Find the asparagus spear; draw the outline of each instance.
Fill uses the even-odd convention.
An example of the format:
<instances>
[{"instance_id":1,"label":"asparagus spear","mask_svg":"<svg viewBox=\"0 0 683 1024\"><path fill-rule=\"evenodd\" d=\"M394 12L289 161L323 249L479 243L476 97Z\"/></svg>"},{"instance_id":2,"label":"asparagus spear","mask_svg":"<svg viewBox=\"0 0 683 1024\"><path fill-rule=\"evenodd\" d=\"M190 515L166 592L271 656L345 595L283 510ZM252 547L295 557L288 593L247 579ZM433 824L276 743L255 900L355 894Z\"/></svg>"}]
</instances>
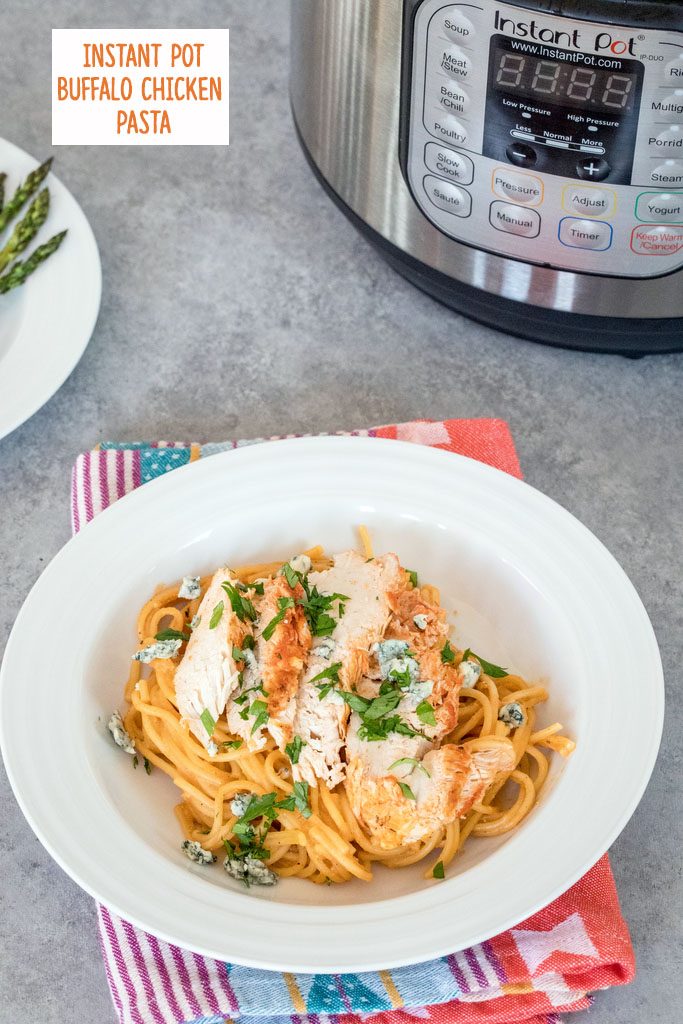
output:
<instances>
[{"instance_id":1,"label":"asparagus spear","mask_svg":"<svg viewBox=\"0 0 683 1024\"><path fill-rule=\"evenodd\" d=\"M5 189L6 173L0 173L0 211L1 213L4 205L4 193Z\"/></svg>"},{"instance_id":2,"label":"asparagus spear","mask_svg":"<svg viewBox=\"0 0 683 1024\"><path fill-rule=\"evenodd\" d=\"M54 252L58 249L66 234L66 230L54 236L45 243L34 250L25 261L18 261L4 274L0 278L0 295L15 287L22 285L31 273Z\"/></svg>"},{"instance_id":3,"label":"asparagus spear","mask_svg":"<svg viewBox=\"0 0 683 1024\"><path fill-rule=\"evenodd\" d=\"M23 184L18 187L13 196L0 212L0 233L4 230L25 203L37 190L49 172L52 162L52 158L51 157L28 175Z\"/></svg>"},{"instance_id":4,"label":"asparagus spear","mask_svg":"<svg viewBox=\"0 0 683 1024\"><path fill-rule=\"evenodd\" d=\"M32 203L23 219L16 225L12 234L4 247L0 251L0 273L18 255L25 250L40 228L45 221L48 214L50 201L49 192L45 187Z\"/></svg>"}]
</instances>

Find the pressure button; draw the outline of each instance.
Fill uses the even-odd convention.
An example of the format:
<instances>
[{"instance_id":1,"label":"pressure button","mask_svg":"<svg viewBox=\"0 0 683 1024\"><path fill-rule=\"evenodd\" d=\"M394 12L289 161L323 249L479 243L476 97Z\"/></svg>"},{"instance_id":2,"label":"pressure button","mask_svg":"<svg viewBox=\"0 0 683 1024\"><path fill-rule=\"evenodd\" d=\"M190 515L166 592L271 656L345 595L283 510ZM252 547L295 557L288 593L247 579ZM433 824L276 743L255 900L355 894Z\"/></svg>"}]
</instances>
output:
<instances>
[{"instance_id":1,"label":"pressure button","mask_svg":"<svg viewBox=\"0 0 683 1024\"><path fill-rule=\"evenodd\" d=\"M526 206L537 206L543 201L543 182L538 178L528 174L513 171L507 168L499 167L494 170L492 176L492 190L496 195Z\"/></svg>"}]
</instances>

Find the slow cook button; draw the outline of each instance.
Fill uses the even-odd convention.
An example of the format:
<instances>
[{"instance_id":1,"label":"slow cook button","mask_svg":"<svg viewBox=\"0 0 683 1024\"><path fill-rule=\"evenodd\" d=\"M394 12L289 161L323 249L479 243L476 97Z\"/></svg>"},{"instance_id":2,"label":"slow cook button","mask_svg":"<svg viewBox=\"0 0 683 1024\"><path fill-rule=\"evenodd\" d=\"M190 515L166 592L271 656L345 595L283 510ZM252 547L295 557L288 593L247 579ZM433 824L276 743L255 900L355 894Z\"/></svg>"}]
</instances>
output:
<instances>
[{"instance_id":1,"label":"slow cook button","mask_svg":"<svg viewBox=\"0 0 683 1024\"><path fill-rule=\"evenodd\" d=\"M492 172L492 189L495 195L514 201L519 204L530 206L537 206L543 201L543 184L541 180L534 176L520 172L516 172L500 166Z\"/></svg>"},{"instance_id":2,"label":"slow cook button","mask_svg":"<svg viewBox=\"0 0 683 1024\"><path fill-rule=\"evenodd\" d=\"M612 227L608 223L571 217L565 217L560 221L558 233L559 240L566 246L597 251L603 251L610 248L612 241Z\"/></svg>"},{"instance_id":3,"label":"slow cook button","mask_svg":"<svg viewBox=\"0 0 683 1024\"><path fill-rule=\"evenodd\" d=\"M636 202L636 217L642 221L658 223L683 223L683 193L650 193L641 193Z\"/></svg>"},{"instance_id":4,"label":"slow cook button","mask_svg":"<svg viewBox=\"0 0 683 1024\"><path fill-rule=\"evenodd\" d=\"M469 133L468 129L459 119L444 111L444 112L433 115L432 120L426 123L426 127L430 133L451 143L458 146L465 146L469 139Z\"/></svg>"},{"instance_id":5,"label":"slow cook button","mask_svg":"<svg viewBox=\"0 0 683 1024\"><path fill-rule=\"evenodd\" d=\"M439 60L441 68L448 76L456 80L464 80L468 78L472 70L473 66L471 59L458 46L451 46L447 47L442 47L439 52L440 56Z\"/></svg>"},{"instance_id":6,"label":"slow cook button","mask_svg":"<svg viewBox=\"0 0 683 1024\"><path fill-rule=\"evenodd\" d=\"M443 29L446 36L454 41L463 43L465 46L471 41L475 34L475 29L473 24L467 16L457 7L448 7L443 13Z\"/></svg>"},{"instance_id":7,"label":"slow cook button","mask_svg":"<svg viewBox=\"0 0 683 1024\"><path fill-rule=\"evenodd\" d=\"M489 220L492 226L500 231L530 238L539 236L541 220L540 216L536 211L501 201L496 201L491 204L489 214Z\"/></svg>"},{"instance_id":8,"label":"slow cook button","mask_svg":"<svg viewBox=\"0 0 683 1024\"><path fill-rule=\"evenodd\" d=\"M683 186L683 161L677 160L668 160L656 167L650 174L650 183L668 186Z\"/></svg>"},{"instance_id":9,"label":"slow cook button","mask_svg":"<svg viewBox=\"0 0 683 1024\"><path fill-rule=\"evenodd\" d=\"M683 227L663 225L639 225L633 229L631 237L631 248L633 252L640 255L659 256L669 256L674 255L683 249Z\"/></svg>"},{"instance_id":10,"label":"slow cook button","mask_svg":"<svg viewBox=\"0 0 683 1024\"><path fill-rule=\"evenodd\" d=\"M568 184L563 191L563 204L564 208L588 217L606 217L614 214L616 203L616 194L611 190L592 187L582 187Z\"/></svg>"},{"instance_id":11,"label":"slow cook button","mask_svg":"<svg viewBox=\"0 0 683 1024\"><path fill-rule=\"evenodd\" d=\"M469 184L473 181L474 173L474 164L467 156L455 152L435 143L427 143L425 150L425 162L428 169L441 176L446 177L461 184Z\"/></svg>"},{"instance_id":12,"label":"slow cook button","mask_svg":"<svg viewBox=\"0 0 683 1024\"><path fill-rule=\"evenodd\" d=\"M425 190L431 202L440 209L460 217L466 217L470 215L472 202L470 193L465 190L449 182L445 182L430 175L426 175L423 182Z\"/></svg>"}]
</instances>

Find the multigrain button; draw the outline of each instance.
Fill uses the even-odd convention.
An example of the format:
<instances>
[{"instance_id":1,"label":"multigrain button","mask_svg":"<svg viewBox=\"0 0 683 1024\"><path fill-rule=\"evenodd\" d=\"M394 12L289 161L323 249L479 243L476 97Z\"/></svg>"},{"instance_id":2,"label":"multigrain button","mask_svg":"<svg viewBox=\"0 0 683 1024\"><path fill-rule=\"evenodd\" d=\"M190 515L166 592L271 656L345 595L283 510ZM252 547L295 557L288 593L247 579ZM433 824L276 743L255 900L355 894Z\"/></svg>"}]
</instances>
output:
<instances>
[{"instance_id":1,"label":"multigrain button","mask_svg":"<svg viewBox=\"0 0 683 1024\"><path fill-rule=\"evenodd\" d=\"M615 210L616 202L616 194L611 190L585 186L567 185L563 190L563 207L567 210L582 214L583 216L599 218L612 216Z\"/></svg>"},{"instance_id":2,"label":"multigrain button","mask_svg":"<svg viewBox=\"0 0 683 1024\"><path fill-rule=\"evenodd\" d=\"M683 161L677 160L667 160L650 172L650 183L668 186L683 186Z\"/></svg>"},{"instance_id":3,"label":"multigrain button","mask_svg":"<svg viewBox=\"0 0 683 1024\"><path fill-rule=\"evenodd\" d=\"M673 123L679 122L683 120L683 88L676 90L662 98L658 97L653 98L651 102L651 110L656 119L663 118L669 120Z\"/></svg>"},{"instance_id":4,"label":"multigrain button","mask_svg":"<svg viewBox=\"0 0 683 1024\"><path fill-rule=\"evenodd\" d=\"M425 148L425 162L427 167L436 174L450 179L461 184L470 184L474 176L474 165L471 159L464 155L453 151L436 143L428 143Z\"/></svg>"},{"instance_id":5,"label":"multigrain button","mask_svg":"<svg viewBox=\"0 0 683 1024\"><path fill-rule=\"evenodd\" d=\"M423 182L426 193L431 202L440 209L460 217L468 217L471 211L472 200L469 192L449 182L442 181L435 177L426 175Z\"/></svg>"},{"instance_id":6,"label":"multigrain button","mask_svg":"<svg viewBox=\"0 0 683 1024\"><path fill-rule=\"evenodd\" d=\"M457 46L442 47L439 53L439 61L442 71L455 80L466 80L470 74L473 66L471 59Z\"/></svg>"},{"instance_id":7,"label":"multigrain button","mask_svg":"<svg viewBox=\"0 0 683 1024\"><path fill-rule=\"evenodd\" d=\"M543 201L543 182L535 176L500 167L494 170L492 174L492 191L498 196L526 206L537 206Z\"/></svg>"},{"instance_id":8,"label":"multigrain button","mask_svg":"<svg viewBox=\"0 0 683 1024\"><path fill-rule=\"evenodd\" d=\"M633 252L640 255L661 256L669 256L674 255L683 249L683 227L663 225L638 225L633 231L631 237L631 248Z\"/></svg>"},{"instance_id":9,"label":"multigrain button","mask_svg":"<svg viewBox=\"0 0 683 1024\"><path fill-rule=\"evenodd\" d=\"M465 124L455 117L444 111L443 112L434 114L431 120L426 122L426 126L429 132L434 135L457 146L464 146L468 143L469 137L469 131Z\"/></svg>"},{"instance_id":10,"label":"multigrain button","mask_svg":"<svg viewBox=\"0 0 683 1024\"><path fill-rule=\"evenodd\" d=\"M467 16L460 10L456 7L446 9L443 13L443 29L446 36L455 41L466 45L471 41L475 34L475 29L473 24Z\"/></svg>"},{"instance_id":11,"label":"multigrain button","mask_svg":"<svg viewBox=\"0 0 683 1024\"><path fill-rule=\"evenodd\" d=\"M470 105L470 99L467 93L458 82L442 82L439 89L439 104L451 113L458 114L464 113Z\"/></svg>"},{"instance_id":12,"label":"multigrain button","mask_svg":"<svg viewBox=\"0 0 683 1024\"><path fill-rule=\"evenodd\" d=\"M657 223L672 223L679 224L683 223L683 193L674 193L650 192L639 195L636 204L636 217L641 221Z\"/></svg>"},{"instance_id":13,"label":"multigrain button","mask_svg":"<svg viewBox=\"0 0 683 1024\"><path fill-rule=\"evenodd\" d=\"M683 127L679 125L671 125L657 135L652 134L648 139L648 143L651 151L655 153L669 154L673 155L680 154L683 150Z\"/></svg>"},{"instance_id":14,"label":"multigrain button","mask_svg":"<svg viewBox=\"0 0 683 1024\"><path fill-rule=\"evenodd\" d=\"M558 236L563 245L570 247L600 251L608 249L612 243L612 228L610 224L604 222L570 217L565 217L559 223Z\"/></svg>"},{"instance_id":15,"label":"multigrain button","mask_svg":"<svg viewBox=\"0 0 683 1024\"><path fill-rule=\"evenodd\" d=\"M536 237L540 231L541 217L536 211L501 201L496 201L491 204L489 214L489 220L492 226L500 231L530 238Z\"/></svg>"}]
</instances>

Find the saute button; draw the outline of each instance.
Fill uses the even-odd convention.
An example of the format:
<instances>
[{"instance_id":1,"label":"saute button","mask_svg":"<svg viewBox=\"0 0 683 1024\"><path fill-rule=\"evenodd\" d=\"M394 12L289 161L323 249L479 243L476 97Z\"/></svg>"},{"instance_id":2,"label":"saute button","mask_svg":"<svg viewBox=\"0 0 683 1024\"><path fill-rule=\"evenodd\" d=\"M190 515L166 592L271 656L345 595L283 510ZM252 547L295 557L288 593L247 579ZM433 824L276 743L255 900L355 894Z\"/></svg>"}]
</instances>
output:
<instances>
[{"instance_id":1,"label":"saute button","mask_svg":"<svg viewBox=\"0 0 683 1024\"><path fill-rule=\"evenodd\" d=\"M636 204L636 217L642 221L650 221L656 223L683 223L683 193L642 193L638 198Z\"/></svg>"},{"instance_id":2,"label":"saute button","mask_svg":"<svg viewBox=\"0 0 683 1024\"><path fill-rule=\"evenodd\" d=\"M683 161L677 160L667 160L652 171L650 175L650 183L668 186L679 186L683 185Z\"/></svg>"},{"instance_id":3,"label":"saute button","mask_svg":"<svg viewBox=\"0 0 683 1024\"><path fill-rule=\"evenodd\" d=\"M663 225L638 225L633 231L631 237L631 248L634 253L642 255L659 256L667 256L674 255L683 249L683 227Z\"/></svg>"},{"instance_id":4,"label":"saute button","mask_svg":"<svg viewBox=\"0 0 683 1024\"><path fill-rule=\"evenodd\" d=\"M447 8L443 14L443 28L444 32L447 36L455 41L460 42L466 45L475 36L475 29L470 19L465 16L460 9L456 7Z\"/></svg>"},{"instance_id":5,"label":"saute button","mask_svg":"<svg viewBox=\"0 0 683 1024\"><path fill-rule=\"evenodd\" d=\"M430 133L445 140L456 146L465 146L469 138L469 132L466 126L458 119L448 113L444 112L443 113L434 115L431 121L425 124Z\"/></svg>"},{"instance_id":6,"label":"saute button","mask_svg":"<svg viewBox=\"0 0 683 1024\"><path fill-rule=\"evenodd\" d=\"M428 168L436 174L466 185L472 182L474 175L474 164L470 158L462 154L453 151L436 143L427 143L425 150L425 162Z\"/></svg>"},{"instance_id":7,"label":"saute button","mask_svg":"<svg viewBox=\"0 0 683 1024\"><path fill-rule=\"evenodd\" d=\"M492 226L500 231L530 238L536 237L540 231L541 218L536 211L501 201L495 201L490 205L489 220Z\"/></svg>"},{"instance_id":8,"label":"saute button","mask_svg":"<svg viewBox=\"0 0 683 1024\"><path fill-rule=\"evenodd\" d=\"M604 251L612 245L612 228L610 224L598 221L569 217L565 217L560 222L558 234L559 239L565 246L598 251Z\"/></svg>"},{"instance_id":9,"label":"saute button","mask_svg":"<svg viewBox=\"0 0 683 1024\"><path fill-rule=\"evenodd\" d=\"M563 204L566 209L574 211L588 217L605 217L613 215L616 203L616 194L611 190L570 185L563 189Z\"/></svg>"},{"instance_id":10,"label":"saute button","mask_svg":"<svg viewBox=\"0 0 683 1024\"><path fill-rule=\"evenodd\" d=\"M472 200L469 192L449 182L445 182L430 175L426 175L423 183L427 194L431 202L440 209L461 217L468 217L471 211Z\"/></svg>"},{"instance_id":11,"label":"saute button","mask_svg":"<svg viewBox=\"0 0 683 1024\"><path fill-rule=\"evenodd\" d=\"M473 67L471 59L459 48L455 46L450 46L441 48L439 61L442 70L451 77L457 80L463 80L467 79Z\"/></svg>"},{"instance_id":12,"label":"saute button","mask_svg":"<svg viewBox=\"0 0 683 1024\"><path fill-rule=\"evenodd\" d=\"M539 205L543 198L543 182L538 178L528 174L513 171L506 168L499 167L494 170L492 176L492 187L494 194L514 201L519 204L531 206Z\"/></svg>"}]
</instances>

